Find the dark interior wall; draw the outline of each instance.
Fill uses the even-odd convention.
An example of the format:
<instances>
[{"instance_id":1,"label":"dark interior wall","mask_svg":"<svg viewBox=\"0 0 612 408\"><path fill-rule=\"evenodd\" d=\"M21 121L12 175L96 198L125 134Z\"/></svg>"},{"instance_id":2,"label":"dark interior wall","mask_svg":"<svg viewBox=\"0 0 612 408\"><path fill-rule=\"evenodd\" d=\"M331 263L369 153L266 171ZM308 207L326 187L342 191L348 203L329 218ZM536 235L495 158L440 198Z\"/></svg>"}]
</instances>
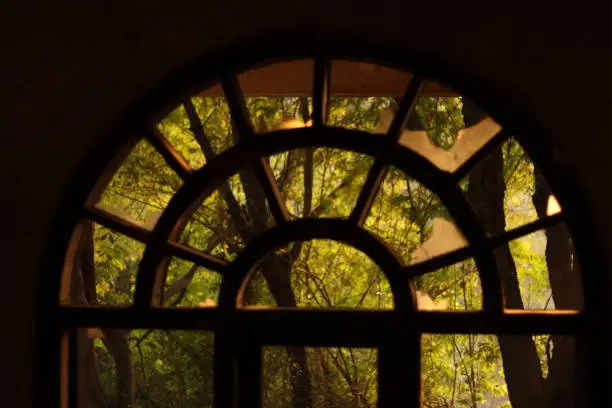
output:
<instances>
[{"instance_id":1,"label":"dark interior wall","mask_svg":"<svg viewBox=\"0 0 612 408\"><path fill-rule=\"evenodd\" d=\"M252 38L256 34L280 28L313 27L333 31L335 35L412 52L431 54L438 62L458 69L483 85L483 95L498 95L518 106L551 137L551 141L581 184L585 202L596 220L596 233L607 248L612 248L612 235L603 233L612 227L607 196L612 169L609 113L612 107L611 61L607 23L596 18L604 12L568 10L506 10L463 7L452 9L424 2L393 9L404 1L377 2L361 9L352 1L260 1L246 8L250 2L231 0L213 3L199 0L190 2L162 2L158 5L143 1L69 2L13 2L0 6L0 93L2 101L0 112L0 173L2 221L2 308L3 320L0 353L3 369L12 372L1 384L0 400L11 398L11 407L29 406L36 331L34 312L37 278L42 263L41 254L49 238L49 230L65 186L97 143L109 137L108 127L154 89L167 74L192 59L239 40ZM612 262L612 250L606 254ZM531 137L548 137L534 133Z\"/></svg>"}]
</instances>

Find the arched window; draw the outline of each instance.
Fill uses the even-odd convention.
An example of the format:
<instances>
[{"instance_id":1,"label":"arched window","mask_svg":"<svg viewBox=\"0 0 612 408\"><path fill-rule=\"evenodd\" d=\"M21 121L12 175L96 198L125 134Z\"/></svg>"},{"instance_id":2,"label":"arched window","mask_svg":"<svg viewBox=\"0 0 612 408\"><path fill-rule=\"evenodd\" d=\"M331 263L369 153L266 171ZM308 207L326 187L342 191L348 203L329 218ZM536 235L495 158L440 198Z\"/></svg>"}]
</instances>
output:
<instances>
[{"instance_id":1,"label":"arched window","mask_svg":"<svg viewBox=\"0 0 612 408\"><path fill-rule=\"evenodd\" d=\"M62 406L81 407L376 407L584 406L588 392L577 379L590 378L578 362L595 360L582 345L597 328L590 314L596 279L580 273L579 242L570 235L571 193L561 191L549 151L529 147L529 140L499 123L472 101L421 73L413 74L400 64L372 64L349 59L311 58L220 70L205 78L207 85L184 97L161 114L130 130L130 139L94 185L72 225L56 307L50 308L58 342L53 342L51 373L60 373L55 396Z\"/></svg>"}]
</instances>

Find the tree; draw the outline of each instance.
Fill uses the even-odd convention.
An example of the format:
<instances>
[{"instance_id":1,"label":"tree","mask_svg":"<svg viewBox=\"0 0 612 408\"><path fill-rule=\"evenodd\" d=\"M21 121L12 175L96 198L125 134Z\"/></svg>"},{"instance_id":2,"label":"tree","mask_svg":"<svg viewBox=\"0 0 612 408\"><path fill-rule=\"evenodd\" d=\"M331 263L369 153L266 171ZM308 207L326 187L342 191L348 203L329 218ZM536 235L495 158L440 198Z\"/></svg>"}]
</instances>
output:
<instances>
[{"instance_id":1,"label":"tree","mask_svg":"<svg viewBox=\"0 0 612 408\"><path fill-rule=\"evenodd\" d=\"M500 405L507 396L513 406L570 406L574 400L572 381L575 355L573 340L557 336L486 336L474 335L423 336L423 404L427 407L479 407L485 402ZM102 329L79 333L82 406L101 407L196 407L212 405L212 334L170 331ZM332 241L295 242L266 256L246 291L245 302L253 306L392 308L393 301L388 283L379 269L364 253ZM373 407L376 403L376 351L367 349L286 347L265 349L263 395L266 407ZM268 163L292 217L346 217L351 213L373 159L356 153L319 147L286 152L268 158ZM513 242L497 249L495 255L508 307L520 309L533 306L579 309L582 305L578 266L567 228L558 225L530 242ZM461 186L487 232L495 234L545 215L551 189L515 141L508 142L475 167ZM275 223L257 179L250 170L241 169L201 203L182 231L180 243L231 261L255 237ZM419 259L415 254L429 242L440 239L436 225L452 225L452 220L436 195L396 169L389 170L363 226L382 239L409 265ZM72 278L71 303L93 305L130 304L136 275L143 245L98 225L84 223ZM151 146L144 140L135 146L102 194L99 207L149 229L182 183ZM193 168L200 168L236 142L228 107L222 98L194 98L186 100L158 124L158 129ZM420 132L438 148L451 151L462 129L475 127L486 116L468 100L456 97L423 97L407 123L407 131ZM475 310L482 307L482 294L475 262L467 260L416 279L421 308L446 308L456 310ZM163 301L169 307L215 305L221 276L174 257L168 265ZM380 112L394 104L390 98L331 98L329 125L373 131L378 124ZM307 121L310 102L307 98L260 97L246 100L258 132L273 129L288 118ZM519 207L530 207L528 212L515 211Z\"/></svg>"}]
</instances>

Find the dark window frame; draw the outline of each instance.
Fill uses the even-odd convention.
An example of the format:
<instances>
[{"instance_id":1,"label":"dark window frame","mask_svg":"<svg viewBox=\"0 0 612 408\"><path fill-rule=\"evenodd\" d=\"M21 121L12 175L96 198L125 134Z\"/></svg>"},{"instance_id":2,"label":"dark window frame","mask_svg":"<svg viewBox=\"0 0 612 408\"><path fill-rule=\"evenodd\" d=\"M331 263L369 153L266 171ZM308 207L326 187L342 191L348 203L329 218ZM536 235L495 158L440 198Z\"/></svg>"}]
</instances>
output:
<instances>
[{"instance_id":1,"label":"dark window frame","mask_svg":"<svg viewBox=\"0 0 612 408\"><path fill-rule=\"evenodd\" d=\"M77 327L184 328L213 329L216 337L229 335L235 330L253 336L252 356L265 344L378 347L380 353L381 377L391 374L399 354L407 376L420 378L418 335L423 332L450 333L534 334L538 333L573 334L592 346L603 342L597 338L601 326L602 278L588 273L590 266L600 258L585 229L581 204L571 196L572 187L560 189L565 172L554 160L550 151L532 143L523 143L531 158L543 169L563 205L564 212L495 237L486 237L468 206L454 201L459 191L456 185L460 177L447 176L407 149L386 149L382 142L362 132L325 128L325 113L329 90L329 58L316 58L313 97L313 128L288 131L259 136L255 142L248 138L197 172L193 172L158 132L140 124L126 128L128 132L144 136L162 155L169 165L188 183L176 196L151 233L96 208L92 205L137 138L133 138L97 181L93 192L88 184L81 186L69 209L82 208L75 214L60 214L62 241L52 247L55 268L64 262L70 236L80 219L89 219L148 244L139 272L134 306L126 309L61 306L57 304L59 290L49 295L50 289L59 289L58 273L54 271L55 282L47 288L41 303L55 306L44 312L53 314L48 322L41 326L50 342L38 349L43 355L39 360L53 363L51 371L59 378L44 385L39 382L50 377L38 369L38 404L43 404L59 400L60 344L70 343ZM281 244L300 239L329 238L353 243L355 235L351 229L360 226L388 164L406 168L407 173L435 191L447 206L470 243L470 249L461 249L423 264L402 268L405 279L472 256L476 259L481 271L496 270L490 249L511 240L565 220L570 227L583 265L585 309L577 313L540 312L504 313L501 301L501 288L494 276L483 275L484 308L482 312L453 313L416 311L413 299L404 293L396 310L380 312L376 311L237 310L235 300L242 282L234 279L224 286L217 310L187 310L157 309L162 278L161 257L173 253L212 269L230 268L206 256L176 244L166 245L173 229L184 218L185 212L201 193L202 188L224 180L218 173L227 174L241 158L251 164L263 185L279 228L269 234ZM333 146L368 153L376 158L354 212L348 221L316 220L289 221L270 172L262 158L278 150L310 146L315 140L334 144ZM247 135L253 132L243 99L231 70L220 70L213 77L221 80L238 134ZM390 386L380 390L380 406L396 406L396 394L401 391L415 405L420 394L419 381L398 384L397 379L384 382ZM387 137L387 143L394 143L419 91L418 79L409 85ZM258 358L245 363L245 356L231 347L232 342L218 342L216 367L230 358L255 373ZM215 381L215 404L226 407L235 392L233 381ZM247 279L251 265L268 250L268 246L256 243L239 269ZM313 336L313 327L322 325L337 334L324 337ZM509 133L503 131L483 149L484 153L505 139ZM484 155L478 154L455 174L462 175ZM589 390L595 390L603 382L601 377L591 376ZM597 357L588 355L589 372L595 372ZM413 321L409 328L398 330L398 322ZM237 323L231 330L225 330L227 319ZM365 243L364 252L369 255L373 248ZM74 370L74 365L64 361L65 369ZM394 256L387 248L387 254L372 257ZM414 347L406 354L406 344ZM253 393L256 387L246 386ZM98 170L105 164L97 162Z\"/></svg>"}]
</instances>

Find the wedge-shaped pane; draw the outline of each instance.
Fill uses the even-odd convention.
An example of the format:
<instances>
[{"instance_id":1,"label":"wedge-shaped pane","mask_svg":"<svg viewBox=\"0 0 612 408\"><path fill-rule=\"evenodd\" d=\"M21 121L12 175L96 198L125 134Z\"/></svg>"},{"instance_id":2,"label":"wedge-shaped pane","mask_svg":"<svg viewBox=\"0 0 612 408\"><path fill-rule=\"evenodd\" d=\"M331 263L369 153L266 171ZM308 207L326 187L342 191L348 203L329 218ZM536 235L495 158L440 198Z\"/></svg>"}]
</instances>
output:
<instances>
[{"instance_id":1,"label":"wedge-shaped pane","mask_svg":"<svg viewBox=\"0 0 612 408\"><path fill-rule=\"evenodd\" d=\"M439 129L437 125L432 129L424 128L428 130L404 130L401 134L399 141L400 145L407 147L424 157L441 170L453 172L502 129L491 118L486 118L472 126L463 128L455 133L456 127L455 123L448 124L446 130Z\"/></svg>"},{"instance_id":2,"label":"wedge-shaped pane","mask_svg":"<svg viewBox=\"0 0 612 408\"><path fill-rule=\"evenodd\" d=\"M505 224L505 230L510 230L561 212L562 208L550 189L543 175L538 173L527 154L515 139L510 139L492 151L483 161L474 167L462 182L466 195L476 214L487 219L498 218L502 210ZM500 233L499 223L486 222L482 223L487 233L494 235ZM503 190L503 204L500 199Z\"/></svg>"},{"instance_id":3,"label":"wedge-shaped pane","mask_svg":"<svg viewBox=\"0 0 612 408\"><path fill-rule=\"evenodd\" d=\"M495 250L495 254L507 295L506 304L507 308L574 310L580 310L583 306L583 296L580 267L566 223L559 224L512 241L507 245L499 247ZM511 262L506 262L508 251L511 256ZM516 278L507 277L516 270Z\"/></svg>"},{"instance_id":4,"label":"wedge-shaped pane","mask_svg":"<svg viewBox=\"0 0 612 408\"><path fill-rule=\"evenodd\" d=\"M512 138L495 151L493 155L500 155L500 149L503 160L503 167L504 181L506 188L504 196L504 211L506 222L506 229L509 230L537 220L539 215L538 210L543 210L540 208L536 209L534 204L533 195L535 192L535 187L534 167L533 163L517 141ZM543 214L546 214L545 208ZM474 178L478 178L477 174Z\"/></svg>"},{"instance_id":5,"label":"wedge-shaped pane","mask_svg":"<svg viewBox=\"0 0 612 408\"><path fill-rule=\"evenodd\" d=\"M439 335L427 334L422 337L422 368L423 406L440 407L452 406L481 407L507 407L520 405L520 401L529 401L529 405L534 407L557 406L562 402L564 407L581 407L576 398L576 357L575 338L567 336L499 336L473 334L467 335ZM500 346L509 351L502 357ZM520 354L514 354L509 350L521 350ZM542 390L544 386L553 392Z\"/></svg>"},{"instance_id":6,"label":"wedge-shaped pane","mask_svg":"<svg viewBox=\"0 0 612 408\"><path fill-rule=\"evenodd\" d=\"M211 160L211 154L218 155L230 147L235 145L234 134L230 113L226 98L222 94L218 95L215 92L214 96L203 96L207 94L202 94L189 99L197 115L197 120L193 115L189 116L189 124L196 140L200 146L207 162Z\"/></svg>"},{"instance_id":7,"label":"wedge-shaped pane","mask_svg":"<svg viewBox=\"0 0 612 408\"><path fill-rule=\"evenodd\" d=\"M331 64L331 96L329 102L328 125L371 132L384 132L383 125L379 126L379 117L384 116L380 122L384 123L390 111L388 107L394 102L394 98L401 97L413 76L408 72L370 63L342 60L333 60Z\"/></svg>"},{"instance_id":8,"label":"wedge-shaped pane","mask_svg":"<svg viewBox=\"0 0 612 408\"><path fill-rule=\"evenodd\" d=\"M271 156L269 158L270 167L280 191L282 199L285 201L285 205L290 215L294 218L300 218L303 216L305 201L304 168L304 163L307 152L305 149L298 149Z\"/></svg>"},{"instance_id":9,"label":"wedge-shaped pane","mask_svg":"<svg viewBox=\"0 0 612 408\"><path fill-rule=\"evenodd\" d=\"M311 98L301 97L267 97L262 96L247 98L247 105L257 133L263 133L271 131L297 128L311 125L309 119L312 106L312 102Z\"/></svg>"},{"instance_id":10,"label":"wedge-shaped pane","mask_svg":"<svg viewBox=\"0 0 612 408\"><path fill-rule=\"evenodd\" d=\"M418 101L415 107L415 116L409 121L405 127L409 130L424 130L434 146L447 150L451 149L456 142L459 134L465 126L462 110L463 107L462 98L458 96L442 96L433 95L429 96L422 96Z\"/></svg>"},{"instance_id":11,"label":"wedge-shaped pane","mask_svg":"<svg viewBox=\"0 0 612 408\"><path fill-rule=\"evenodd\" d=\"M355 204L373 161L371 157L353 152L328 148L317 148L315 149L299 149L275 155L270 158L271 167L283 198L290 213L296 218L309 217L315 218L324 217L347 218Z\"/></svg>"},{"instance_id":12,"label":"wedge-shaped pane","mask_svg":"<svg viewBox=\"0 0 612 408\"><path fill-rule=\"evenodd\" d=\"M312 93L312 85L314 65L314 61L310 59L277 62L252 69L243 73L238 76L238 81L243 93L247 97L275 97L282 96L309 97Z\"/></svg>"},{"instance_id":13,"label":"wedge-shaped pane","mask_svg":"<svg viewBox=\"0 0 612 408\"><path fill-rule=\"evenodd\" d=\"M168 266L163 298L165 306L204 307L215 307L217 303L222 278L220 274L179 258L172 258Z\"/></svg>"},{"instance_id":14,"label":"wedge-shaped pane","mask_svg":"<svg viewBox=\"0 0 612 408\"><path fill-rule=\"evenodd\" d=\"M184 105L182 104L177 107L158 123L158 129L164 136L189 164L194 169L201 168L206 162L201 143L207 143L201 140L202 133L196 131L194 136L194 131L196 126L202 127L199 115L197 119L188 115ZM196 104L192 101L186 101L187 104L191 103L195 111L197 112ZM191 109L188 105L187 109Z\"/></svg>"},{"instance_id":15,"label":"wedge-shaped pane","mask_svg":"<svg viewBox=\"0 0 612 408\"><path fill-rule=\"evenodd\" d=\"M246 170L229 178L224 184L205 199L201 205L190 218L180 237L180 242L184 244L207 253L226 259L231 260L240 252L251 237L274 225L264 193L252 170Z\"/></svg>"},{"instance_id":16,"label":"wedge-shaped pane","mask_svg":"<svg viewBox=\"0 0 612 408\"><path fill-rule=\"evenodd\" d=\"M403 125L403 131L424 131L433 145L446 149L450 149L456 140L459 132L464 126L462 111L463 106L461 97L454 92L434 81L424 81L424 85L412 112ZM397 79L397 84L402 86L400 92L392 98L383 98L387 101L379 112L379 116L374 133L386 133L389 129L397 111L398 106L409 84L411 78ZM390 71L396 73L402 71Z\"/></svg>"},{"instance_id":17,"label":"wedge-shaped pane","mask_svg":"<svg viewBox=\"0 0 612 408\"><path fill-rule=\"evenodd\" d=\"M103 192L96 206L125 219L148 229L152 229L171 198L181 186L182 182L166 163L163 158L146 140L141 140L133 149L113 176L110 182Z\"/></svg>"},{"instance_id":18,"label":"wedge-shaped pane","mask_svg":"<svg viewBox=\"0 0 612 408\"><path fill-rule=\"evenodd\" d=\"M460 248L466 245L464 237L452 221L436 195L395 168L391 168L381 185L364 224L366 229L379 237L397 253L405 264L417 263Z\"/></svg>"},{"instance_id":19,"label":"wedge-shaped pane","mask_svg":"<svg viewBox=\"0 0 612 408\"><path fill-rule=\"evenodd\" d=\"M175 407L178 400L185 407L211 407L213 398L213 334L208 332L197 332L173 330L131 330L107 328L84 328L77 331L78 350L77 379L77 408L102 407Z\"/></svg>"},{"instance_id":20,"label":"wedge-shaped pane","mask_svg":"<svg viewBox=\"0 0 612 408\"><path fill-rule=\"evenodd\" d=\"M445 267L417 278L415 283L417 303L419 310L440 310L469 311L480 310L482 307L482 290L478 273L474 260L468 258L468 260Z\"/></svg>"},{"instance_id":21,"label":"wedge-shaped pane","mask_svg":"<svg viewBox=\"0 0 612 408\"><path fill-rule=\"evenodd\" d=\"M245 96L251 119L255 125L258 133L285 128L302 126L309 118L310 114L314 64L312 60L299 60L294 61L275 63L248 71L238 76L238 81Z\"/></svg>"},{"instance_id":22,"label":"wedge-shaped pane","mask_svg":"<svg viewBox=\"0 0 612 408\"><path fill-rule=\"evenodd\" d=\"M415 108L404 124L399 139L399 144L419 153L437 167L445 171L453 172L500 131L501 127L471 102L457 96L442 96L430 95L420 97L417 101ZM375 133L384 133L389 130L397 109L397 103L393 100L388 106L381 110Z\"/></svg>"},{"instance_id":23,"label":"wedge-shaped pane","mask_svg":"<svg viewBox=\"0 0 612 408\"><path fill-rule=\"evenodd\" d=\"M358 196L367 176L368 171L372 165L373 159L369 156L337 149L321 148L314 151L314 156L313 199L313 209L309 216L319 217L348 217L357 200Z\"/></svg>"},{"instance_id":24,"label":"wedge-shaped pane","mask_svg":"<svg viewBox=\"0 0 612 408\"><path fill-rule=\"evenodd\" d=\"M328 125L333 126L370 132L383 133L387 117L391 115L393 111L390 107L393 102L392 98L386 97L345 97L331 96L329 104Z\"/></svg>"},{"instance_id":25,"label":"wedge-shaped pane","mask_svg":"<svg viewBox=\"0 0 612 408\"><path fill-rule=\"evenodd\" d=\"M263 352L262 406L267 408L288 407L346 407L367 408L376 406L378 397L377 380L378 374L376 349L352 348L303 348L300 353L300 347L264 347ZM311 404L306 403L310 398Z\"/></svg>"},{"instance_id":26,"label":"wedge-shaped pane","mask_svg":"<svg viewBox=\"0 0 612 408\"><path fill-rule=\"evenodd\" d=\"M310 241L293 243L270 254L263 260L247 288L244 299L247 305L255 305L301 307L320 307L324 308L343 307L374 309L389 309L393 307L393 299L389 284L384 274L373 261L361 252L351 247L334 241L317 239Z\"/></svg>"}]
</instances>

